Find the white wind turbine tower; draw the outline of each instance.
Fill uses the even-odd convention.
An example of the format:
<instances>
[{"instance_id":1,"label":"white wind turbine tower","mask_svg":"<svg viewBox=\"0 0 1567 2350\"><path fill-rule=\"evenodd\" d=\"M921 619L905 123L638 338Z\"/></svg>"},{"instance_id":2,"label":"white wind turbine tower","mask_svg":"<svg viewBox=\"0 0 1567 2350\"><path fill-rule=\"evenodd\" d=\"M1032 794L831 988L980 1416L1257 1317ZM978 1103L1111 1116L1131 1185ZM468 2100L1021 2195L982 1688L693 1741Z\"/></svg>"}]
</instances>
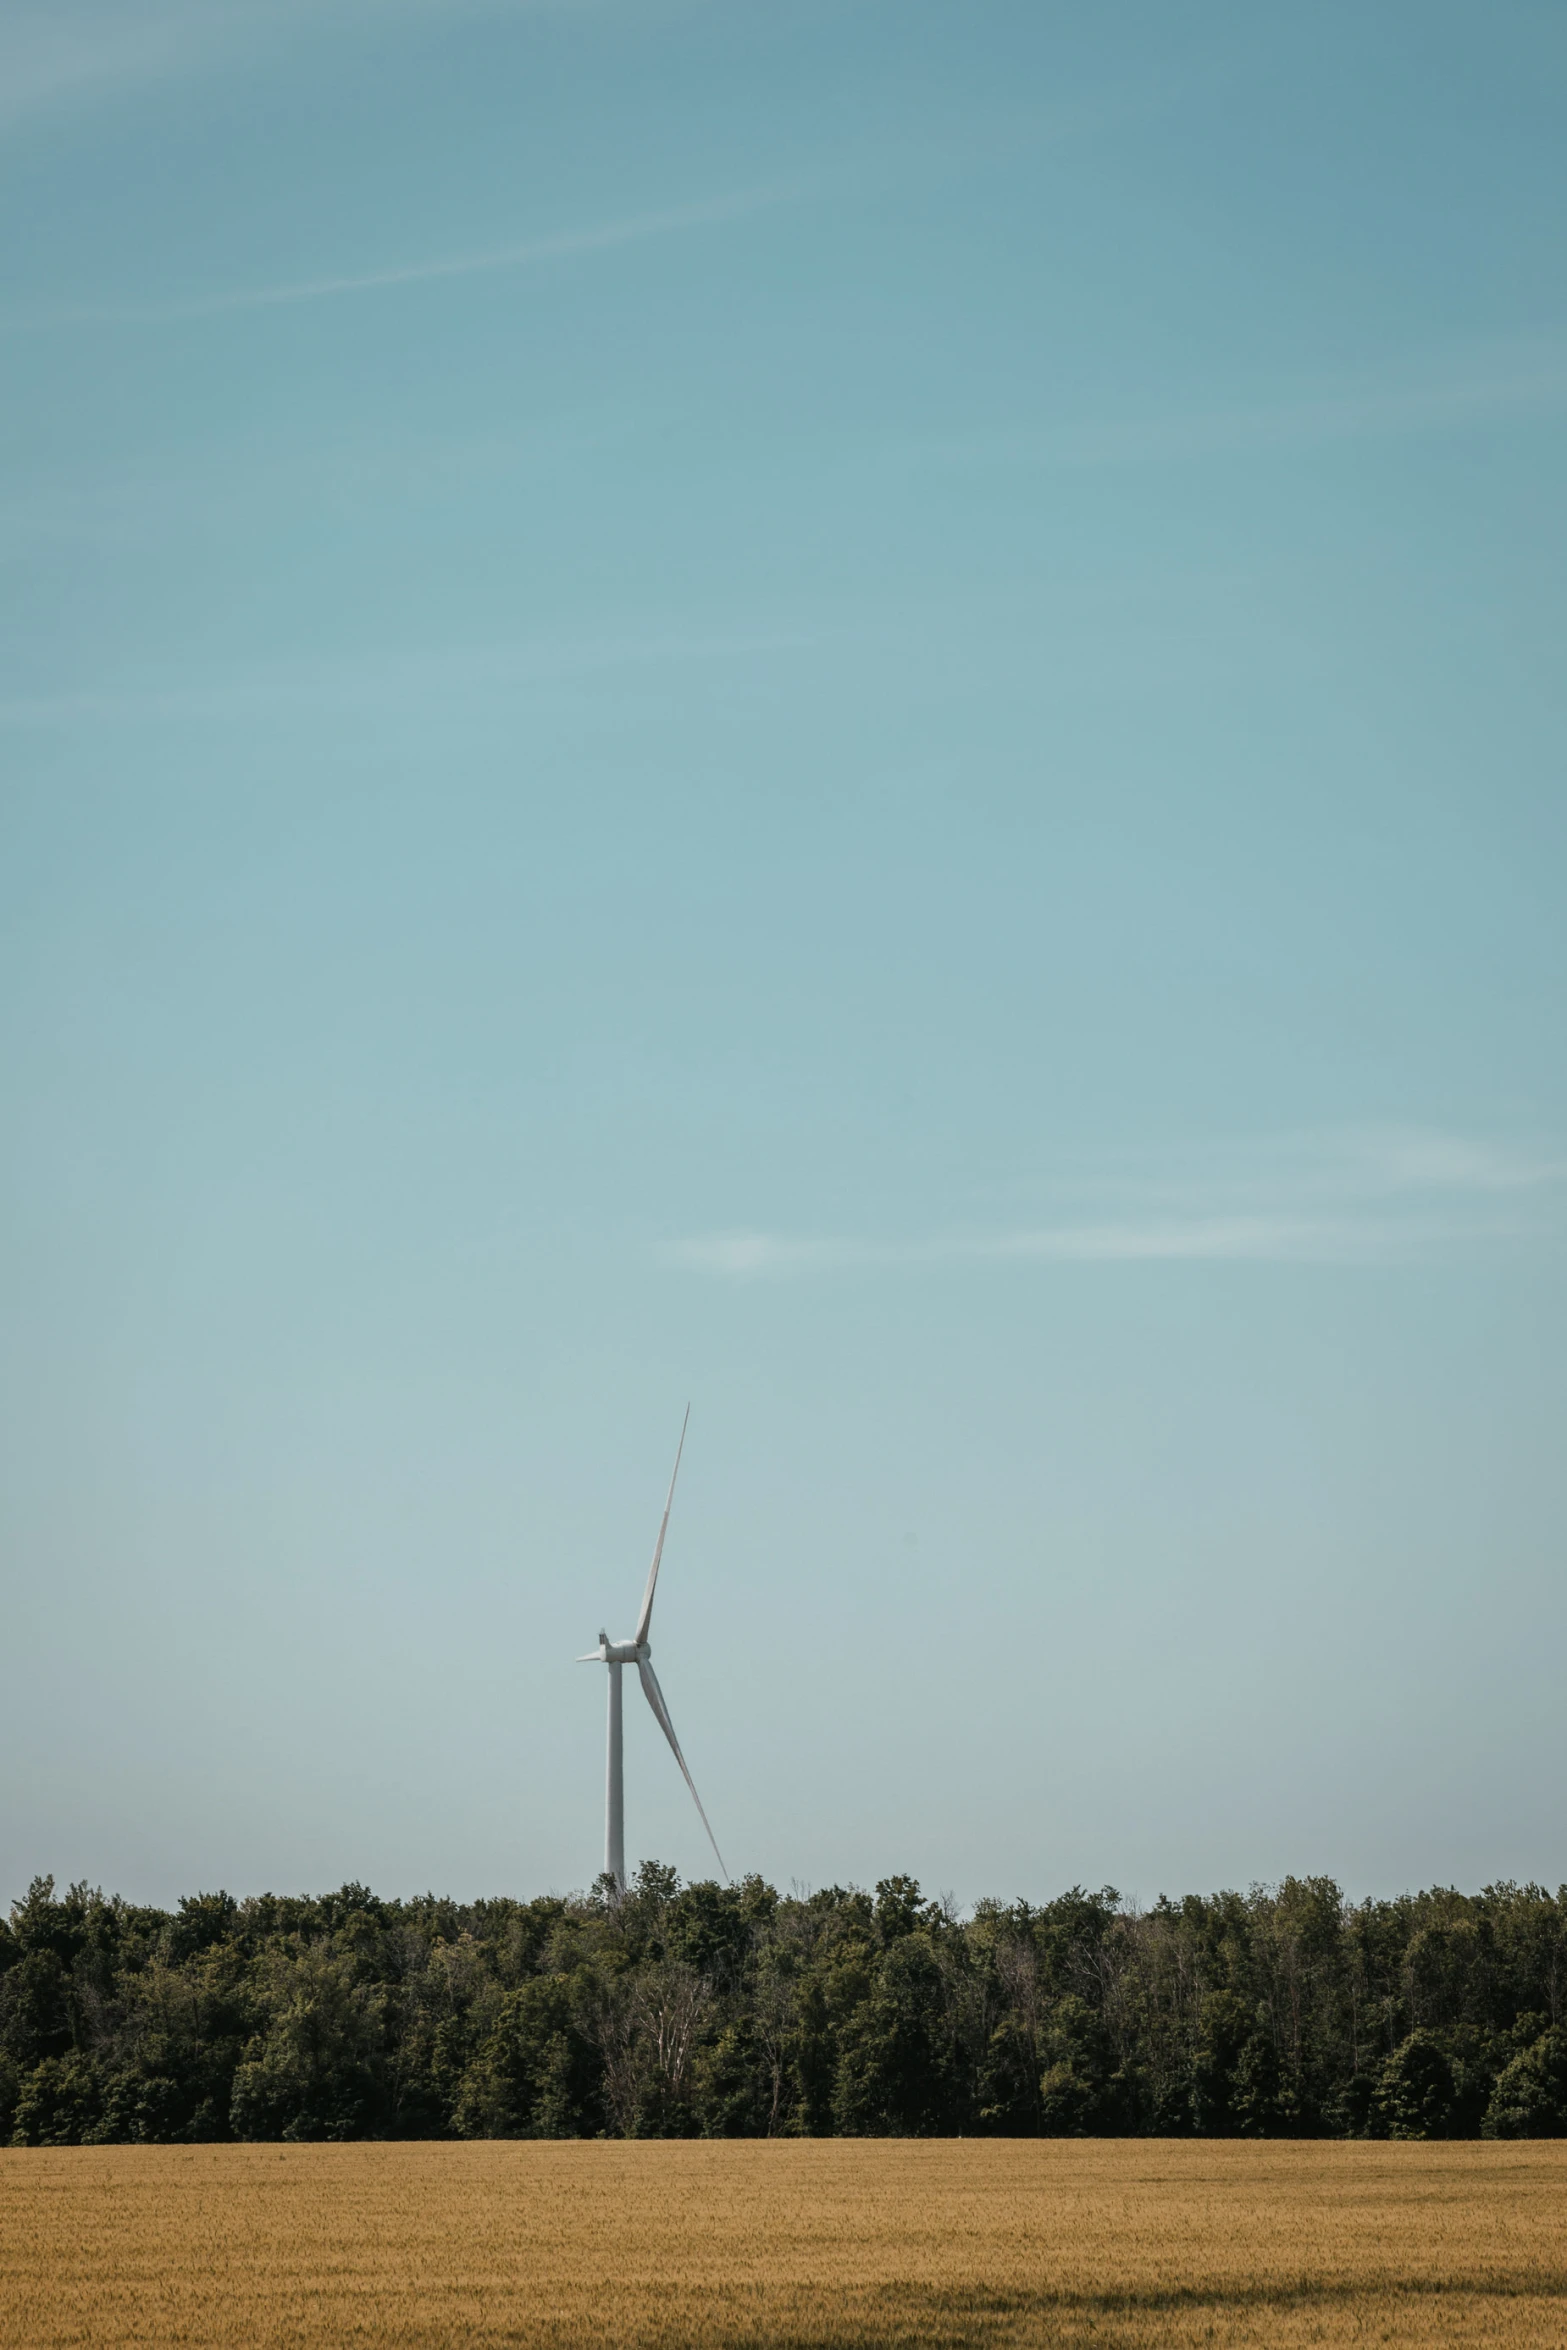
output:
<instances>
[{"instance_id":1,"label":"white wind turbine tower","mask_svg":"<svg viewBox=\"0 0 1567 2350\"><path fill-rule=\"evenodd\" d=\"M648 1635L661 1559L689 1414L689 1404L683 1422L674 1468L634 1636L628 1642L611 1642L601 1629L598 1648L576 1661L604 1661L608 1671L608 1703L605 1870L619 1888L625 1888L623 1728L621 1671L624 1665L636 1663L646 1698L669 1743L694 1800L724 1876L729 1876L681 1748L652 1663Z\"/></svg>"}]
</instances>

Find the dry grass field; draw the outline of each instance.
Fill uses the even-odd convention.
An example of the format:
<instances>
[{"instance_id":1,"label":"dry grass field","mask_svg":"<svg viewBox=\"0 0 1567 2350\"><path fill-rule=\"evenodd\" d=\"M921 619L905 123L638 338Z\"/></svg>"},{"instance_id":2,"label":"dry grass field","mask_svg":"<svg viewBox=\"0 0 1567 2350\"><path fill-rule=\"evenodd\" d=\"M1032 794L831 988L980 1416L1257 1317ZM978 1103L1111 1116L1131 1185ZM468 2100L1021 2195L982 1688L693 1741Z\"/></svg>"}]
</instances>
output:
<instances>
[{"instance_id":1,"label":"dry grass field","mask_svg":"<svg viewBox=\"0 0 1567 2350\"><path fill-rule=\"evenodd\" d=\"M9 2350L73 2346L442 2345L830 2346L1086 2344L1114 2346L1337 2343L1567 2345L1567 2145L1257 2145L1154 2142L845 2142L413 2145L0 2152L0 2338Z\"/></svg>"}]
</instances>

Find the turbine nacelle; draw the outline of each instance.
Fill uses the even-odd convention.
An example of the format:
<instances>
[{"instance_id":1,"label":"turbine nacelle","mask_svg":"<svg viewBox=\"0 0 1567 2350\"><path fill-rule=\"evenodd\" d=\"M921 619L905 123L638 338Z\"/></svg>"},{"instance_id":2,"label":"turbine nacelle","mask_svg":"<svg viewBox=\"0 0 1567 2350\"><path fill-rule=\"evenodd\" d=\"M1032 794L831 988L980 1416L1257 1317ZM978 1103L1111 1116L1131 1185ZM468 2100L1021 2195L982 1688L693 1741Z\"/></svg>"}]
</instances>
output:
<instances>
[{"instance_id":1,"label":"turbine nacelle","mask_svg":"<svg viewBox=\"0 0 1567 2350\"><path fill-rule=\"evenodd\" d=\"M618 1643L611 1642L601 1631L599 1645L595 1650L579 1656L576 1661L635 1665L651 1655L650 1643L644 1641L639 1644L635 1641Z\"/></svg>"}]
</instances>

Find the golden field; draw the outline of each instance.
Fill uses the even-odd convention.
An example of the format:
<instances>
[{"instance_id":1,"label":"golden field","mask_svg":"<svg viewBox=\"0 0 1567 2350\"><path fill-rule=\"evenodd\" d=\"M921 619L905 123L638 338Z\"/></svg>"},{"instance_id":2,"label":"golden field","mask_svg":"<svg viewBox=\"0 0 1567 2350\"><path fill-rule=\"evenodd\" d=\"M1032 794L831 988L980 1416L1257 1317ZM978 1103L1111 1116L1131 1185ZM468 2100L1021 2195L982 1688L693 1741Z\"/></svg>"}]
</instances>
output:
<instances>
[{"instance_id":1,"label":"golden field","mask_svg":"<svg viewBox=\"0 0 1567 2350\"><path fill-rule=\"evenodd\" d=\"M1099 2346L1337 2343L1567 2345L1567 2146L1174 2143L1059 2140L426 2144L168 2149L113 2148L0 2153L0 2338L9 2350L86 2345L449 2345L826 2346L1088 2344Z\"/></svg>"}]
</instances>

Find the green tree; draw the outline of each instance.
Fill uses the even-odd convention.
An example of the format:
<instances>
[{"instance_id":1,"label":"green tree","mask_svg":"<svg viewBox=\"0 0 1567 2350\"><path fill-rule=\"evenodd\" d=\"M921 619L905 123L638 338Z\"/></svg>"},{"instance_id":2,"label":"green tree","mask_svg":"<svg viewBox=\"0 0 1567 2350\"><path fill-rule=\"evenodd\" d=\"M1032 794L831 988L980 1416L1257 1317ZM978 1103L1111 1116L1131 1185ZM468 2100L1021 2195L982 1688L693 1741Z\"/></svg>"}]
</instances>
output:
<instances>
[{"instance_id":1,"label":"green tree","mask_svg":"<svg viewBox=\"0 0 1567 2350\"><path fill-rule=\"evenodd\" d=\"M1499 2074L1483 2122L1483 2135L1494 2138L1555 2138L1567 2136L1567 2032L1552 2028L1512 2059Z\"/></svg>"},{"instance_id":2,"label":"green tree","mask_svg":"<svg viewBox=\"0 0 1567 2350\"><path fill-rule=\"evenodd\" d=\"M693 2106L702 2135L713 2137L762 2136L775 2125L777 2077L765 2040L752 2017L743 2013L723 2027L715 2039L698 2051L694 2070Z\"/></svg>"},{"instance_id":3,"label":"green tree","mask_svg":"<svg viewBox=\"0 0 1567 2350\"><path fill-rule=\"evenodd\" d=\"M12 2143L19 2146L76 2146L95 2133L104 2109L103 2083L91 2059L77 2052L65 2056L45 2058L21 2080L14 2116Z\"/></svg>"},{"instance_id":4,"label":"green tree","mask_svg":"<svg viewBox=\"0 0 1567 2350\"><path fill-rule=\"evenodd\" d=\"M1451 2064L1439 2041L1429 2031L1417 2030L1409 2035L1384 2063L1374 2095L1373 2110L1387 2137L1398 2139L1437 2139L1448 2134L1456 2096Z\"/></svg>"},{"instance_id":5,"label":"green tree","mask_svg":"<svg viewBox=\"0 0 1567 2350\"><path fill-rule=\"evenodd\" d=\"M577 2020L582 1988L569 1977L539 1977L508 1994L495 2023L461 2081L453 2110L453 2128L464 2137L573 2137L592 2133L602 2119L601 2070L597 2055Z\"/></svg>"},{"instance_id":6,"label":"green tree","mask_svg":"<svg viewBox=\"0 0 1567 2350\"><path fill-rule=\"evenodd\" d=\"M1199 2014L1191 2073L1191 2110L1194 2129L1206 2135L1264 2134L1271 2115L1274 2079L1271 2039L1260 2025L1256 2010L1232 1990L1218 1989L1205 1996Z\"/></svg>"},{"instance_id":7,"label":"green tree","mask_svg":"<svg viewBox=\"0 0 1567 2350\"><path fill-rule=\"evenodd\" d=\"M265 1968L266 2028L250 2045L234 2076L229 2120L240 2139L329 2140L379 2135L387 2116L387 2077L381 2029L386 1995L379 1987L361 1982L354 1957L320 1942L269 1955Z\"/></svg>"},{"instance_id":8,"label":"green tree","mask_svg":"<svg viewBox=\"0 0 1567 2350\"><path fill-rule=\"evenodd\" d=\"M1112 2088L1113 2056L1102 2013L1076 1993L1067 1993L1053 2004L1043 2038L1047 2062L1039 2083L1041 2126L1045 2136L1069 2136L1087 2134L1113 2128L1117 2118Z\"/></svg>"},{"instance_id":9,"label":"green tree","mask_svg":"<svg viewBox=\"0 0 1567 2350\"><path fill-rule=\"evenodd\" d=\"M840 2030L832 2113L838 2131L850 2135L925 2135L956 2129L965 2115L949 2025L947 1983L941 1957L928 1931L907 1929L899 1923L882 1954L869 1997L858 2005Z\"/></svg>"}]
</instances>

